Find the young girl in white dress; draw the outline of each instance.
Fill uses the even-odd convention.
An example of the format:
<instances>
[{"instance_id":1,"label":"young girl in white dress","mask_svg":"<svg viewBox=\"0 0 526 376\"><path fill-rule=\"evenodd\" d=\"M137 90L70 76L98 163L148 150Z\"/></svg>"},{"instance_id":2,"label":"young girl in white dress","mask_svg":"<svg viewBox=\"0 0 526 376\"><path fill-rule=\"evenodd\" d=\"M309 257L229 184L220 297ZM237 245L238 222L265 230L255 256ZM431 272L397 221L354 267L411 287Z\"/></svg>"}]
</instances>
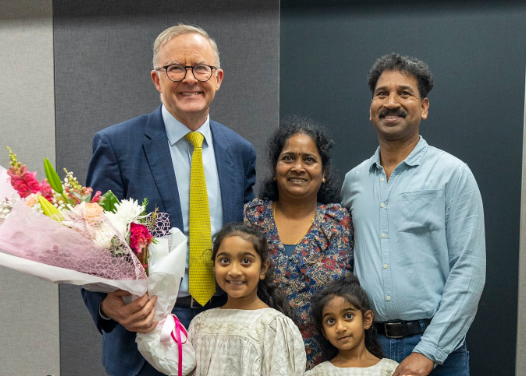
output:
<instances>
[{"instance_id":1,"label":"young girl in white dress","mask_svg":"<svg viewBox=\"0 0 526 376\"><path fill-rule=\"evenodd\" d=\"M196 352L196 376L231 376L235 375L252 376L285 376L304 375L306 364L306 356L303 341L299 330L290 318L290 307L274 285L265 236L256 229L241 223L227 225L218 233L214 242L212 256L217 284L228 294L228 302L222 307L205 311L194 318L189 327L189 338Z\"/></svg>"},{"instance_id":2,"label":"young girl in white dress","mask_svg":"<svg viewBox=\"0 0 526 376\"><path fill-rule=\"evenodd\" d=\"M306 373L305 376L388 376L392 375L397 367L398 363L383 357L381 347L375 336L373 321L374 316L371 305L365 292L361 287L357 278L353 276L349 276L341 280L331 283L313 296L311 303L313 316L318 329L328 341L324 349L324 356L326 360Z\"/></svg>"}]
</instances>

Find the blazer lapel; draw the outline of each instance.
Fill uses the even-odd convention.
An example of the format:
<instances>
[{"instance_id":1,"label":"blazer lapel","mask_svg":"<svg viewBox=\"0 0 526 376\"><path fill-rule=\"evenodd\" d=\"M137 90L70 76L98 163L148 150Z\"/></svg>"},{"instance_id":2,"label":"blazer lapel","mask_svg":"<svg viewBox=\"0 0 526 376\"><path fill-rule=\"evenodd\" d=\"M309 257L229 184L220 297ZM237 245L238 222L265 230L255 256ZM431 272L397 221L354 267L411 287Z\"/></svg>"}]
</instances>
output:
<instances>
[{"instance_id":1,"label":"blazer lapel","mask_svg":"<svg viewBox=\"0 0 526 376\"><path fill-rule=\"evenodd\" d=\"M143 144L144 151L152 174L162 202L164 206L164 210L169 214L172 227L176 227L182 230L184 229L181 207L179 199L176 177L173 166L167 137L164 124L161 113L161 106L149 115L145 133L146 138Z\"/></svg>"},{"instance_id":2,"label":"blazer lapel","mask_svg":"<svg viewBox=\"0 0 526 376\"><path fill-rule=\"evenodd\" d=\"M238 195L235 188L241 186L237 181L239 178L233 161L228 151L229 145L230 144L229 140L211 120L210 122L210 126L212 134L214 147L214 151L219 178L223 213L223 222L224 224L232 222L236 220L236 216L235 213L238 206L237 203ZM243 200L243 194L241 194L241 200Z\"/></svg>"}]
</instances>

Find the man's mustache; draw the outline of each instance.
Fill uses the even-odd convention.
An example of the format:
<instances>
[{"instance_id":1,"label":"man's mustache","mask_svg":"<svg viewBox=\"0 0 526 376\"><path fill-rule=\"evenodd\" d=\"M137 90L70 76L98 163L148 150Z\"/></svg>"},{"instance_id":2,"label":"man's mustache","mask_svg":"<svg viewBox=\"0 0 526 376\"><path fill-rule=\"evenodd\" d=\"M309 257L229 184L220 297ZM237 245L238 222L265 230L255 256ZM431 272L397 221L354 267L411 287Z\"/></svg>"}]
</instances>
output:
<instances>
[{"instance_id":1,"label":"man's mustache","mask_svg":"<svg viewBox=\"0 0 526 376\"><path fill-rule=\"evenodd\" d=\"M406 117L408 113L404 110L400 108L399 109L393 110L388 109L384 109L380 111L379 116L381 118L383 118L387 116L398 116L404 118Z\"/></svg>"}]
</instances>

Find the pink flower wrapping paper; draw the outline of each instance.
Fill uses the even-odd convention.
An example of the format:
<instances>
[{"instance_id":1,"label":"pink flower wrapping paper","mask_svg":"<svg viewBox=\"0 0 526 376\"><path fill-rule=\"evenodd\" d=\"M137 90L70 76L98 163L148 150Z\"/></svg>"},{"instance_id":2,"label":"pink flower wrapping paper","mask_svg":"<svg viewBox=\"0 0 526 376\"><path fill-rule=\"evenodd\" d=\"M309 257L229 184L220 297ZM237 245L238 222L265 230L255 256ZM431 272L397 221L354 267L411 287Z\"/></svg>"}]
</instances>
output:
<instances>
[{"instance_id":1,"label":"pink flower wrapping paper","mask_svg":"<svg viewBox=\"0 0 526 376\"><path fill-rule=\"evenodd\" d=\"M150 276L146 276L145 267L136 256L123 235L115 226L119 221L111 221L96 203L83 202L60 212L63 216L59 222L32 207L36 204L36 195L19 186L28 196L22 199L11 185L6 169L0 166L0 203L7 203L8 210L0 219L0 265L56 283L64 283L78 285L92 291L108 293L120 289L128 291L133 295L132 300L147 293L158 297L156 304L156 320L161 321L152 333L138 334L136 341L143 356L159 371L168 375L178 374L179 356L177 343L165 335L172 332L174 324L171 314L184 273L186 261L187 239L178 229L172 228L167 235L154 240L143 225L134 226L132 246L143 252L149 247L148 269ZM187 340L182 347L182 375L188 375L195 367L195 354L191 343ZM137 208L130 202L123 202L129 208ZM163 234L168 231L160 229ZM47 189L47 183L42 186Z\"/></svg>"},{"instance_id":2,"label":"pink flower wrapping paper","mask_svg":"<svg viewBox=\"0 0 526 376\"><path fill-rule=\"evenodd\" d=\"M131 250L122 247L122 255L117 257L109 251L99 246L89 238L78 231L64 225L34 210L21 201L14 205L9 215L0 226L0 249L15 256L44 264L63 268L107 279L120 280L136 280L147 279L144 269ZM119 237L117 231L112 231L110 235ZM120 238L121 244L125 244L124 239ZM107 224L107 228L111 231L111 225Z\"/></svg>"}]
</instances>

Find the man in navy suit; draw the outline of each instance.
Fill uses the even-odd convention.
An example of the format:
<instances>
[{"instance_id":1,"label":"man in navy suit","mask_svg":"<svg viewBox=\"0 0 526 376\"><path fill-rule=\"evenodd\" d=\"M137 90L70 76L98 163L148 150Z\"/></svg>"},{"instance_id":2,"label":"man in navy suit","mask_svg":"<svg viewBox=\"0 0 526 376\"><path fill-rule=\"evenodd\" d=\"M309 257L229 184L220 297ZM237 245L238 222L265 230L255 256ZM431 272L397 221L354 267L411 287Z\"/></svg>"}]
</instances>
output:
<instances>
[{"instance_id":1,"label":"man in navy suit","mask_svg":"<svg viewBox=\"0 0 526 376\"><path fill-rule=\"evenodd\" d=\"M97 133L93 142L93 156L88 170L87 185L103 192L110 190L119 198L148 199L148 211L158 209L169 214L172 227L177 227L189 236L189 202L191 158L193 147L184 135L192 131L199 131L204 137L202 151L210 213L212 235L228 222L242 221L243 205L254 198L253 187L255 180L255 151L250 143L228 128L209 119L209 108L221 84L223 77L217 45L202 28L179 24L162 32L154 43L153 69L151 75L154 85L160 94L162 105L152 112L110 127ZM146 333L154 329L157 323L154 319L156 297L144 296L127 305L122 298L129 294L121 290L109 294L95 293L82 290L83 298L99 330L103 335L103 363L109 375L161 375L140 356L135 343L135 332ZM227 299L217 293L202 307L188 293L188 263L174 311L186 328L194 316L206 309L222 305Z\"/></svg>"}]
</instances>

